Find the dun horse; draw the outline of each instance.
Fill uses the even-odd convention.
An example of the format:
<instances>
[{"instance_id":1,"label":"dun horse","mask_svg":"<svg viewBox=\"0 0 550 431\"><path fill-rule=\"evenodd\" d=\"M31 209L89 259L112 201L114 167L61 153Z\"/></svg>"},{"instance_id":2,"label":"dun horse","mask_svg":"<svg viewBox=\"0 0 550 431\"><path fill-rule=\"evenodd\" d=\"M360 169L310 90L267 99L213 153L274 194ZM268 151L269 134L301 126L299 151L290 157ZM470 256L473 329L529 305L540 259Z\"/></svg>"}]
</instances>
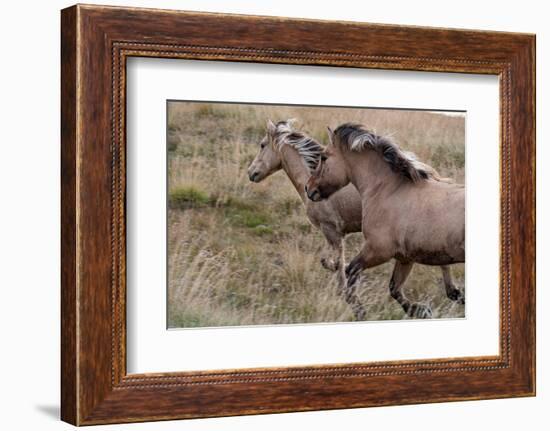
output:
<instances>
[{"instance_id":1,"label":"dun horse","mask_svg":"<svg viewBox=\"0 0 550 431\"><path fill-rule=\"evenodd\" d=\"M260 142L260 150L248 168L249 180L258 183L279 170L284 170L300 197L305 206L307 217L313 225L320 229L328 244L328 250L320 260L323 267L337 273L337 279L339 293L343 293L346 282L343 238L346 234L361 231L361 205L359 195L352 185L345 187L329 199L316 204L308 199L305 193L305 185L312 171L318 164L323 148L315 139L292 128L292 120L282 121L274 124L270 119L267 123L267 133ZM351 306L356 318L363 319L365 315L364 309L355 294L346 295L346 300Z\"/></svg>"},{"instance_id":2,"label":"dun horse","mask_svg":"<svg viewBox=\"0 0 550 431\"><path fill-rule=\"evenodd\" d=\"M278 170L283 169L291 181L305 206L307 215L312 224L321 230L327 241L329 250L328 255L321 258L321 264L326 268L332 271L337 271L339 290L343 292L346 281L344 271L344 248L343 239L346 234L361 231L361 201L358 192L351 184L344 187L328 199L322 202L313 202L307 199L305 192L305 184L313 169L318 165L323 149L315 140L307 135L292 128L290 120L279 122L275 124L268 120L267 133L261 141L259 151L254 160L248 168L248 174L251 181L260 182ZM353 292L347 291L346 300L350 305L357 319L364 319L365 315L364 309ZM442 270L444 279L446 284L452 285L452 280L449 268L444 266Z\"/></svg>"},{"instance_id":3,"label":"dun horse","mask_svg":"<svg viewBox=\"0 0 550 431\"><path fill-rule=\"evenodd\" d=\"M410 153L404 152L391 140L374 134L360 125L347 123L340 126L333 132L329 130L330 143L306 185L306 193L311 200L317 202L326 199L351 182L360 194L362 206L362 230L364 238L363 248L346 268L347 292L354 293L356 281L363 269L374 267L395 258L396 262L389 286L391 295L409 316L428 318L432 316L431 309L426 305L410 302L402 292L402 288L414 264L443 265L446 294L450 299L464 303L464 296L452 283L447 265L465 261L465 187L442 179L432 168L420 162Z\"/></svg>"}]
</instances>

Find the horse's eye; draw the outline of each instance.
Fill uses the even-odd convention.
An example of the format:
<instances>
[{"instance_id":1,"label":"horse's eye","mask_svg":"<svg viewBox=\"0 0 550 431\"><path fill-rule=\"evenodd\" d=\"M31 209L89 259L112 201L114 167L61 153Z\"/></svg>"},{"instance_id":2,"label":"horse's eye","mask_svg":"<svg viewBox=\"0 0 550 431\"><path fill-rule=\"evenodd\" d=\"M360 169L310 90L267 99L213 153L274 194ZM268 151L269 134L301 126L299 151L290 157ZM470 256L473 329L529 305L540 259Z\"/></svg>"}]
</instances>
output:
<instances>
[{"instance_id":1,"label":"horse's eye","mask_svg":"<svg viewBox=\"0 0 550 431\"><path fill-rule=\"evenodd\" d=\"M260 145L261 149L265 148L266 144L264 143L263 143Z\"/></svg>"},{"instance_id":2,"label":"horse's eye","mask_svg":"<svg viewBox=\"0 0 550 431\"><path fill-rule=\"evenodd\" d=\"M321 161L324 162L327 160L327 156L325 154L321 154Z\"/></svg>"}]
</instances>

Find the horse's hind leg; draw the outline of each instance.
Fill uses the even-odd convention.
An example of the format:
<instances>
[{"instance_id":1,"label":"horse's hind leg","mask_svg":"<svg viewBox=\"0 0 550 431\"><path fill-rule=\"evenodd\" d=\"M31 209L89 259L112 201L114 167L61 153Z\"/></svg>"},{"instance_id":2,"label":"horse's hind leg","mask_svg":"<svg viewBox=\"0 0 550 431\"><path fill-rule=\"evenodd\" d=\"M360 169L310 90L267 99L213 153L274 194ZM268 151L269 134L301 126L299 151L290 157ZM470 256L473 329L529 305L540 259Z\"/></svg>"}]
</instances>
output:
<instances>
[{"instance_id":1,"label":"horse's hind leg","mask_svg":"<svg viewBox=\"0 0 550 431\"><path fill-rule=\"evenodd\" d=\"M407 278L413 266L413 262L404 262L396 261L395 264L389 287L391 296L400 304L403 309L410 317L425 318L432 318L432 312L429 306L418 303L411 303L402 292L402 289Z\"/></svg>"},{"instance_id":2,"label":"horse's hind leg","mask_svg":"<svg viewBox=\"0 0 550 431\"><path fill-rule=\"evenodd\" d=\"M365 319L366 315L366 311L363 304L361 302L355 292L355 286L351 289L345 287L346 280L343 270L341 271L342 275L342 286L340 291L343 296L345 300L351 308L356 320L360 321Z\"/></svg>"},{"instance_id":3,"label":"horse's hind leg","mask_svg":"<svg viewBox=\"0 0 550 431\"><path fill-rule=\"evenodd\" d=\"M448 298L461 304L465 304L465 299L464 295L454 284L452 276L451 268L447 265L443 265L441 268L446 294Z\"/></svg>"}]
</instances>

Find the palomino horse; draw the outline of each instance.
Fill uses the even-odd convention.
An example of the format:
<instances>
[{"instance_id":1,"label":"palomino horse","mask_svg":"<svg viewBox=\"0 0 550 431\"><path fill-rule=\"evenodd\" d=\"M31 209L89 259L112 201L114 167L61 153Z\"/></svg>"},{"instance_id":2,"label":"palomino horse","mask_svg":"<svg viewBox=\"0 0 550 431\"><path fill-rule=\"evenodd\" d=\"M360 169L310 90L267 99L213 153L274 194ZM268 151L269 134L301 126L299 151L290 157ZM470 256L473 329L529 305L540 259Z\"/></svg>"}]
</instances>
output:
<instances>
[{"instance_id":1,"label":"palomino horse","mask_svg":"<svg viewBox=\"0 0 550 431\"><path fill-rule=\"evenodd\" d=\"M432 168L416 160L413 154L402 151L395 143L384 137L376 135L358 124L343 124L333 132L329 130L330 142L306 185L306 192L311 201L323 201L351 182L360 193L362 205L362 230L364 238L363 248L346 269L348 291L354 292L356 281L363 269L376 266L395 258L396 262L390 282L390 293L410 317L430 318L433 314L427 305L410 302L402 292L402 288L414 264L444 265L465 262L465 187L442 179ZM444 273L446 293L450 299L464 303L464 295L448 280Z\"/></svg>"},{"instance_id":2,"label":"palomino horse","mask_svg":"<svg viewBox=\"0 0 550 431\"><path fill-rule=\"evenodd\" d=\"M292 128L291 120L276 123L267 122L267 133L260 142L260 148L258 153L248 169L248 174L251 181L260 182L278 170L283 169L291 181L305 206L307 215L311 223L321 230L327 241L329 250L328 256L321 259L321 264L326 268L332 271L337 271L339 289L343 294L346 281L344 270L344 247L343 238L349 233L361 231L361 201L358 192L351 184L344 187L328 199L321 202L313 202L307 199L304 186L312 171L318 164L323 148L311 137ZM346 291L345 299L351 306L356 318L360 320L364 319L365 312L354 292ZM442 266L443 277L446 284L452 286L452 279L449 267Z\"/></svg>"}]
</instances>

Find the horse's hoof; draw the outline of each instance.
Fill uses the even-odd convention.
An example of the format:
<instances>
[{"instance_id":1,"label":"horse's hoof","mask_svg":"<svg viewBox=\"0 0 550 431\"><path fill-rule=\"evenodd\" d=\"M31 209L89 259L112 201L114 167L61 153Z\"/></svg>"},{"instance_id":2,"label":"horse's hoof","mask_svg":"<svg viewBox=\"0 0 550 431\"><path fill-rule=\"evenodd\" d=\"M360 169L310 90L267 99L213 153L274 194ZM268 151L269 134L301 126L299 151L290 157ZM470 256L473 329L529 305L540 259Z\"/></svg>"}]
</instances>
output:
<instances>
[{"instance_id":1,"label":"horse's hoof","mask_svg":"<svg viewBox=\"0 0 550 431\"><path fill-rule=\"evenodd\" d=\"M361 321L366 320L366 316L367 314L365 309L363 305L356 296L352 293L346 299L346 301L351 307L354 317L356 321Z\"/></svg>"},{"instance_id":2,"label":"horse's hoof","mask_svg":"<svg viewBox=\"0 0 550 431\"><path fill-rule=\"evenodd\" d=\"M366 317L366 314L365 310L362 309L355 312L354 311L354 316L356 321L364 321Z\"/></svg>"},{"instance_id":3,"label":"horse's hoof","mask_svg":"<svg viewBox=\"0 0 550 431\"><path fill-rule=\"evenodd\" d=\"M447 291L447 295L449 299L463 305L465 304L465 299L464 294L457 288L453 288L455 289L449 290Z\"/></svg>"},{"instance_id":4,"label":"horse's hoof","mask_svg":"<svg viewBox=\"0 0 550 431\"><path fill-rule=\"evenodd\" d=\"M321 265L326 269L333 272L337 271L338 267L338 263L333 261L332 259L325 258L321 258L320 261Z\"/></svg>"},{"instance_id":5,"label":"horse's hoof","mask_svg":"<svg viewBox=\"0 0 550 431\"><path fill-rule=\"evenodd\" d=\"M430 307L426 305L417 303L414 303L410 308L408 313L410 317L413 317L421 319L425 319L432 318L432 311Z\"/></svg>"},{"instance_id":6,"label":"horse's hoof","mask_svg":"<svg viewBox=\"0 0 550 431\"><path fill-rule=\"evenodd\" d=\"M360 272L356 272L348 276L347 283L347 287L348 291L354 291L355 289L355 285L360 276Z\"/></svg>"}]
</instances>

